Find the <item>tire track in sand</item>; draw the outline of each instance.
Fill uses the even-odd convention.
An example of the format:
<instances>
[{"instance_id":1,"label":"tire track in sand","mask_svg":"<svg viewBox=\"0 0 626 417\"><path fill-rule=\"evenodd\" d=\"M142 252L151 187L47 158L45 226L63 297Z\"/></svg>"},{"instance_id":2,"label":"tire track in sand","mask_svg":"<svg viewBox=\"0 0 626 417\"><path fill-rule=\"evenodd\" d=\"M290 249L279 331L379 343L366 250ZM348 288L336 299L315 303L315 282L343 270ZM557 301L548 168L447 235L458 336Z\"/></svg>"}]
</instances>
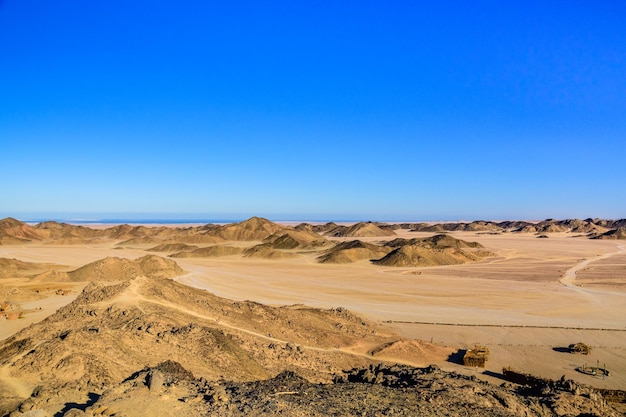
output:
<instances>
[{"instance_id":1,"label":"tire track in sand","mask_svg":"<svg viewBox=\"0 0 626 417\"><path fill-rule=\"evenodd\" d=\"M580 286L578 286L573 282L575 281L577 272L585 268L590 264L601 260L609 258L616 255L622 254L626 251L624 245L621 244L617 246L618 251L602 255L589 259L584 259L569 269L564 273L562 278L560 279L560 283L569 288L575 289L580 291L583 290Z\"/></svg>"}]
</instances>

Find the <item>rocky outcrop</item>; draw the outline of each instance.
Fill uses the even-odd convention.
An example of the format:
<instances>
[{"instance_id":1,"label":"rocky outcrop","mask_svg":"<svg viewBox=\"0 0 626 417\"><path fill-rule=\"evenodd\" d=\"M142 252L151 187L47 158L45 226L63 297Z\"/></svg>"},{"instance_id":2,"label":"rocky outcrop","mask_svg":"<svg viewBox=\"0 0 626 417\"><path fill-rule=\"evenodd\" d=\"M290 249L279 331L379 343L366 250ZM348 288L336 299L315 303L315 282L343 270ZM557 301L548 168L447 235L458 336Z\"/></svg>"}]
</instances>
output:
<instances>
[{"instance_id":1,"label":"rocky outcrop","mask_svg":"<svg viewBox=\"0 0 626 417\"><path fill-rule=\"evenodd\" d=\"M433 365L423 368L380 364L362 368L354 368L336 375L333 384L314 384L292 371L283 371L272 378L247 382L211 381L195 376L178 362L168 360L136 372L120 383L99 394L85 396L85 403L68 403L59 415L72 416L135 415L140 408L145 415L175 416L179 415L236 417L254 415L324 416L333 415L363 415L476 417L488 416L503 417L555 417L588 416L616 417L620 415L599 393L566 381L530 395L523 394L526 387L512 384L494 385L479 380L475 377L446 372ZM20 403L11 416L38 412L46 415L46 405L53 402L73 385L69 384L52 389L37 388L29 398Z\"/></svg>"}]
</instances>

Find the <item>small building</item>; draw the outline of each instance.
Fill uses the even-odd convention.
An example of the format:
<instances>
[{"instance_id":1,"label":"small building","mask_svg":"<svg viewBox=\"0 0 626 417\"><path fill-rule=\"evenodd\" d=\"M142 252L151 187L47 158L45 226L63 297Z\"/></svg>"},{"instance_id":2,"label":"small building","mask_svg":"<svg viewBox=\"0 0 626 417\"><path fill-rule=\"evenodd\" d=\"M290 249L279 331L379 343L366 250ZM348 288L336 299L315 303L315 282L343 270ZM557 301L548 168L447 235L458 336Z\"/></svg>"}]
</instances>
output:
<instances>
[{"instance_id":1,"label":"small building","mask_svg":"<svg viewBox=\"0 0 626 417\"><path fill-rule=\"evenodd\" d=\"M463 363L465 366L478 367L484 368L489 355L489 351L486 346L482 346L476 345L473 349L467 350L463 357Z\"/></svg>"}]
</instances>

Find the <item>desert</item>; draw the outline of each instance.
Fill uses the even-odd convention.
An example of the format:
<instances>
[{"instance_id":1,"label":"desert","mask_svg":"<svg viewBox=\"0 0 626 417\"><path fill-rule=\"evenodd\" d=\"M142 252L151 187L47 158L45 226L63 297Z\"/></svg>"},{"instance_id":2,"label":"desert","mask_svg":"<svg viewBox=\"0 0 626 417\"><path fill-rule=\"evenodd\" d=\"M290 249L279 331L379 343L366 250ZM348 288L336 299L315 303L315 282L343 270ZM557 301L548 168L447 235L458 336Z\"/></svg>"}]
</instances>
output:
<instances>
[{"instance_id":1,"label":"desert","mask_svg":"<svg viewBox=\"0 0 626 417\"><path fill-rule=\"evenodd\" d=\"M157 416L229 416L615 417L626 413L626 124L626 2L389 2L89 1L37 2L0 0L0 94L0 417Z\"/></svg>"},{"instance_id":2,"label":"desert","mask_svg":"<svg viewBox=\"0 0 626 417\"><path fill-rule=\"evenodd\" d=\"M624 228L624 220L548 220L540 222L398 223L313 224L279 223L255 217L230 224L89 227L55 222L28 224L12 218L0 220L0 288L4 310L0 319L0 414L5 415L278 415L417 415L439 415L445 409L448 415L620 415L626 386L626 248L618 232ZM464 361L479 346L489 354L477 363ZM590 348L584 356L569 348L578 342ZM480 391L481 402L472 397Z\"/></svg>"}]
</instances>

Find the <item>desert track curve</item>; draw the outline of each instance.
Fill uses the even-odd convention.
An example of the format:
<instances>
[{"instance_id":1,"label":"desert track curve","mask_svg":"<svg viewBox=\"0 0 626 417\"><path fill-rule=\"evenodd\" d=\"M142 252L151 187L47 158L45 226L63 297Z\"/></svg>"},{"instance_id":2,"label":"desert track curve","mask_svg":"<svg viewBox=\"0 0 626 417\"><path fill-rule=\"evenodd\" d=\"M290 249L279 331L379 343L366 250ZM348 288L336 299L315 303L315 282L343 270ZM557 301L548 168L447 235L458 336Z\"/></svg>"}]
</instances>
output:
<instances>
[{"instance_id":1,"label":"desert track curve","mask_svg":"<svg viewBox=\"0 0 626 417\"><path fill-rule=\"evenodd\" d=\"M560 283L569 288L578 290L582 290L582 288L574 283L575 281L577 272L583 269L592 263L605 259L609 258L613 256L622 254L626 252L626 248L622 243L617 246L618 251L609 253L592 258L583 260L567 270L560 279Z\"/></svg>"}]
</instances>

